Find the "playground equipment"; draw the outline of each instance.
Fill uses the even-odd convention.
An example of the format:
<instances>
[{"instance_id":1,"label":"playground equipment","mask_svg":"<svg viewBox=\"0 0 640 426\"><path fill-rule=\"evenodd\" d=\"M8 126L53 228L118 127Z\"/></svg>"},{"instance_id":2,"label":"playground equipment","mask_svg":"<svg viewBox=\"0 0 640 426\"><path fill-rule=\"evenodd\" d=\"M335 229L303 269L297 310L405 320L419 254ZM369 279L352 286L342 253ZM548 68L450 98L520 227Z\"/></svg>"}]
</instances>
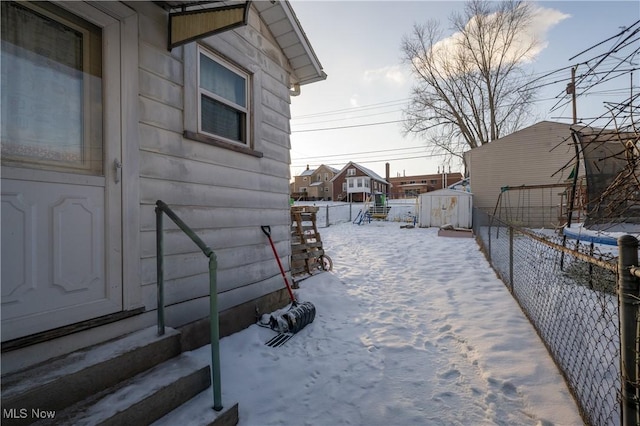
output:
<instances>
[{"instance_id":1,"label":"playground equipment","mask_svg":"<svg viewBox=\"0 0 640 426\"><path fill-rule=\"evenodd\" d=\"M558 229L566 223L569 207L566 206L567 194L571 189L571 182L564 183L533 185L509 186L502 187L495 206L493 216L507 223L534 228L549 228ZM579 211L582 207L579 203L574 205L573 209Z\"/></svg>"},{"instance_id":2,"label":"playground equipment","mask_svg":"<svg viewBox=\"0 0 640 426\"><path fill-rule=\"evenodd\" d=\"M366 223L370 223L372 219L386 220L391 207L387 204L387 200L385 194L380 193L368 196L365 200L363 207L356 216L356 217L352 223L360 225Z\"/></svg>"}]
</instances>

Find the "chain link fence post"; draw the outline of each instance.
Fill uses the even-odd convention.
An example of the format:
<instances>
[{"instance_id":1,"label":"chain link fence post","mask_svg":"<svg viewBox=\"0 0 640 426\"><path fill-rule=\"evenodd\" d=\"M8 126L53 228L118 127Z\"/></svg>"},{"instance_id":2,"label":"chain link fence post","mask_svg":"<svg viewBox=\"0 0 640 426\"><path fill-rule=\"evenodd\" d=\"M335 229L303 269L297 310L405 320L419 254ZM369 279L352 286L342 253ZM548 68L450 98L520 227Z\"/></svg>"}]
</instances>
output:
<instances>
[{"instance_id":1,"label":"chain link fence post","mask_svg":"<svg viewBox=\"0 0 640 426\"><path fill-rule=\"evenodd\" d=\"M514 273L514 266L513 268L514 262L513 263L514 255L514 229L513 225L508 227L509 237L509 284L511 293L515 292L514 291L514 276L513 271Z\"/></svg>"},{"instance_id":2,"label":"chain link fence post","mask_svg":"<svg viewBox=\"0 0 640 426\"><path fill-rule=\"evenodd\" d=\"M618 239L619 256L618 271L618 299L620 315L620 352L621 394L621 426L640 425L640 378L638 365L640 353L640 332L638 319L640 302L640 288L638 278L631 272L631 268L638 265L638 240L634 237L626 234Z\"/></svg>"}]
</instances>

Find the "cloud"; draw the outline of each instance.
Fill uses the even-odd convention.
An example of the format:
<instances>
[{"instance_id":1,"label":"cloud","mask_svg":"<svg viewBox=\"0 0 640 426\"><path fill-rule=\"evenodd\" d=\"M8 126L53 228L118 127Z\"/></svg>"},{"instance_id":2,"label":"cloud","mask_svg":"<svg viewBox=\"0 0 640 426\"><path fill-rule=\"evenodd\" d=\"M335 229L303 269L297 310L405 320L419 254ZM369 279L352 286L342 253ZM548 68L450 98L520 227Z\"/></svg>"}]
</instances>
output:
<instances>
[{"instance_id":1,"label":"cloud","mask_svg":"<svg viewBox=\"0 0 640 426\"><path fill-rule=\"evenodd\" d=\"M373 83L384 82L392 84L392 85L401 86L405 84L407 80L407 76L400 65L394 65L372 70L365 70L364 75L364 79L365 83Z\"/></svg>"},{"instance_id":2,"label":"cloud","mask_svg":"<svg viewBox=\"0 0 640 426\"><path fill-rule=\"evenodd\" d=\"M530 5L532 8L532 14L531 19L528 24L518 28L518 32L516 38L511 44L505 53L503 59L518 62L532 62L548 45L547 35L551 28L571 16L557 10L536 5ZM448 66L459 51L459 46L463 39L461 32L457 32L433 45L431 52L443 68L441 69L445 73L452 73L452 68ZM466 27L471 28L476 20L475 16L467 23ZM497 15L495 13L488 16L490 28L490 21L496 19ZM500 51L499 56L504 54ZM448 72L443 70L448 68Z\"/></svg>"},{"instance_id":3,"label":"cloud","mask_svg":"<svg viewBox=\"0 0 640 426\"><path fill-rule=\"evenodd\" d=\"M538 6L534 8L534 13L531 21L529 25L519 31L521 47L534 40L536 41L535 47L531 51L527 58L530 62L548 46L547 34L550 29L571 16L557 10Z\"/></svg>"}]
</instances>

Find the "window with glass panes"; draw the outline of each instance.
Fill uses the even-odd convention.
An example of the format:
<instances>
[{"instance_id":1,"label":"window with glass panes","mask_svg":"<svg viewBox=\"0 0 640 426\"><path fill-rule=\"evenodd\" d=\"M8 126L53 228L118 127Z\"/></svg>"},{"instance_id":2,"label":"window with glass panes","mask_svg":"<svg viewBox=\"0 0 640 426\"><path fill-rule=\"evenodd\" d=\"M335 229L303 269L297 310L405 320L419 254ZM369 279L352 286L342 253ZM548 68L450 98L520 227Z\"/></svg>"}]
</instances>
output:
<instances>
[{"instance_id":1,"label":"window with glass panes","mask_svg":"<svg viewBox=\"0 0 640 426\"><path fill-rule=\"evenodd\" d=\"M199 49L199 56L199 122L200 132L221 138L225 140L247 145L249 141L249 75L238 68L203 49Z\"/></svg>"}]
</instances>

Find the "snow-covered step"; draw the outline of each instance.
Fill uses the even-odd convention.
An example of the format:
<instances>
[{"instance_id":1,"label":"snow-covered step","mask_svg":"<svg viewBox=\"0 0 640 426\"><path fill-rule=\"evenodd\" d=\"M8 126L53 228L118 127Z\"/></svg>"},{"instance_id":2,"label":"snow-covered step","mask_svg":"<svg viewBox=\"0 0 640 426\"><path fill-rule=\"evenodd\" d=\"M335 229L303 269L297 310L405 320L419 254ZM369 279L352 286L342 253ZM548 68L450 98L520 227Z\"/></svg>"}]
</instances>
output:
<instances>
[{"instance_id":1,"label":"snow-covered step","mask_svg":"<svg viewBox=\"0 0 640 426\"><path fill-rule=\"evenodd\" d=\"M58 412L90 396L98 393L180 354L180 333L167 327L164 336L157 336L157 327L151 327L116 340L75 352L66 356L29 369L2 377L2 403L3 413L8 413L3 418L3 424L29 424L37 420L40 413Z\"/></svg>"},{"instance_id":2,"label":"snow-covered step","mask_svg":"<svg viewBox=\"0 0 640 426\"><path fill-rule=\"evenodd\" d=\"M238 414L238 403L223 400L223 406L222 410L218 411L213 410L213 391L211 386L209 388L201 392L190 400L153 423L151 426L172 426L179 425L196 424L200 426L233 426L237 424L239 419Z\"/></svg>"},{"instance_id":3,"label":"snow-covered step","mask_svg":"<svg viewBox=\"0 0 640 426\"><path fill-rule=\"evenodd\" d=\"M67 424L77 426L110 425L147 425L155 421L209 387L211 382L210 369L208 363L192 356L188 353L184 353L128 380L105 392L101 395L83 401L58 414L54 422L45 422L41 424Z\"/></svg>"}]
</instances>

